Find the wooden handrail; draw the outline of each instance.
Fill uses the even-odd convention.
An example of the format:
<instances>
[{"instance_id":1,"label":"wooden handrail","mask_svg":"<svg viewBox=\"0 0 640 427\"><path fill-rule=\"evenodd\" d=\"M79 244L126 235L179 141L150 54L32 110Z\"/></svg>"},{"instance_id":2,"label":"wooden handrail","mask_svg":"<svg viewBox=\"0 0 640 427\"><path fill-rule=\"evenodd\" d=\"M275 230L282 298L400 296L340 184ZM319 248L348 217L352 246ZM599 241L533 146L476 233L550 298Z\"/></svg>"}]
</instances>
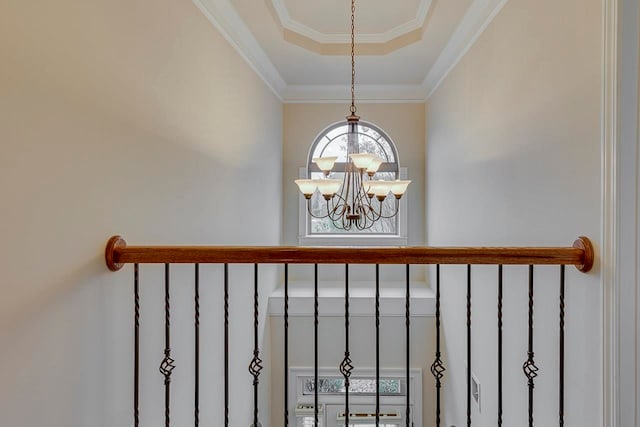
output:
<instances>
[{"instance_id":1,"label":"wooden handrail","mask_svg":"<svg viewBox=\"0 0 640 427\"><path fill-rule=\"evenodd\" d=\"M263 247L241 246L128 246L120 236L114 236L108 242L105 254L107 266L112 271L116 271L129 263L227 263L319 264L485 264L497 265L501 264L538 265L573 265L585 273L592 269L594 261L594 249L588 237L579 237L571 247L389 247L375 248L267 246Z\"/></svg>"}]
</instances>

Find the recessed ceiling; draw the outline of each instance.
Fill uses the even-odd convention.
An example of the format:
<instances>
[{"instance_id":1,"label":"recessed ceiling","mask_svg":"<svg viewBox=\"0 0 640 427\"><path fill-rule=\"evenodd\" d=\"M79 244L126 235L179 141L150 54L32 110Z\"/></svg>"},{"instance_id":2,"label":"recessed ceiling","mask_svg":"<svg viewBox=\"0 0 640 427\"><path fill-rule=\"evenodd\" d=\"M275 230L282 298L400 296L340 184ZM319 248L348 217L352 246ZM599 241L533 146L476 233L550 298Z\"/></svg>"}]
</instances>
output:
<instances>
[{"instance_id":1,"label":"recessed ceiling","mask_svg":"<svg viewBox=\"0 0 640 427\"><path fill-rule=\"evenodd\" d=\"M349 99L350 67L350 24L351 4L350 0L192 0L284 102L312 102L343 101ZM400 2L385 0L356 1L356 38L357 96L360 101L424 101L474 42L488 24L508 0L404 0Z\"/></svg>"},{"instance_id":2,"label":"recessed ceiling","mask_svg":"<svg viewBox=\"0 0 640 427\"><path fill-rule=\"evenodd\" d=\"M343 0L271 0L279 21L283 28L320 43L348 43L350 39L350 22L351 5L349 1ZM405 0L401 2L390 2L386 0L368 0L357 5L356 24L359 43L385 43L408 33L423 28L432 0Z\"/></svg>"}]
</instances>

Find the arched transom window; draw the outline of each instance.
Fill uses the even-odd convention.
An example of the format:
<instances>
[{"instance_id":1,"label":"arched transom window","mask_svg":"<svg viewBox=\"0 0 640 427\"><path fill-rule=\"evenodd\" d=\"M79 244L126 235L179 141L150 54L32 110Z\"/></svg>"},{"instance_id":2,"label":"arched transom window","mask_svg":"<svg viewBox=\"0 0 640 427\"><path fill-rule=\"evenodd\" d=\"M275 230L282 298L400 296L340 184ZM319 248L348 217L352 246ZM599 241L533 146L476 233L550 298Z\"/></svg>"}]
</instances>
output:
<instances>
[{"instance_id":1,"label":"arched transom window","mask_svg":"<svg viewBox=\"0 0 640 427\"><path fill-rule=\"evenodd\" d=\"M313 161L314 158L334 156L338 158L331 172L331 178L343 180L348 158L347 122L343 121L330 126L318 135L311 147L307 161L305 178L318 179L323 178L323 173ZM375 174L375 180L395 180L401 178L401 173L397 150L390 137L379 127L371 123L360 121L358 125L358 136L359 152L375 154L384 161ZM306 237L355 237L359 236L380 237L400 237L400 219L397 215L377 221L373 227L365 230L351 230L347 231L335 227L331 220L327 218L315 218L307 213L306 207L304 210L305 230L301 230ZM312 198L310 209L316 216L322 216L325 202L320 196ZM396 208L393 198L388 198L383 204L383 212L393 213ZM352 239L344 243L351 243Z\"/></svg>"}]
</instances>

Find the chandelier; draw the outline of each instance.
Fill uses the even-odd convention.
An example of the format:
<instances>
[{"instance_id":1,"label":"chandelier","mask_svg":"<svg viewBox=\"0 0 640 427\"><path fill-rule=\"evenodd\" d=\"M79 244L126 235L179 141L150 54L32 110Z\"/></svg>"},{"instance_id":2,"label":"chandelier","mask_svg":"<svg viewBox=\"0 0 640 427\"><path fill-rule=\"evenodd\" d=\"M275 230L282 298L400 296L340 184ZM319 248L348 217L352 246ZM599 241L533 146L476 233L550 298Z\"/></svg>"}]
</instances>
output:
<instances>
[{"instance_id":1,"label":"chandelier","mask_svg":"<svg viewBox=\"0 0 640 427\"><path fill-rule=\"evenodd\" d=\"M411 180L387 180L377 179L376 174L384 161L374 153L361 152L360 138L358 130L360 117L356 114L355 95L355 0L351 1L351 100L350 113L347 117L347 161L342 179L332 179L332 170L339 157L321 157L311 159L323 173L322 179L300 179L295 181L306 200L308 213L313 217L321 219L328 218L337 229L347 231L354 230L367 230L374 226L379 220L393 218L398 214L400 200L406 191ZM320 215L315 214L311 206L313 197L318 191L326 202L324 212ZM382 209L388 197L394 198L390 209Z\"/></svg>"}]
</instances>

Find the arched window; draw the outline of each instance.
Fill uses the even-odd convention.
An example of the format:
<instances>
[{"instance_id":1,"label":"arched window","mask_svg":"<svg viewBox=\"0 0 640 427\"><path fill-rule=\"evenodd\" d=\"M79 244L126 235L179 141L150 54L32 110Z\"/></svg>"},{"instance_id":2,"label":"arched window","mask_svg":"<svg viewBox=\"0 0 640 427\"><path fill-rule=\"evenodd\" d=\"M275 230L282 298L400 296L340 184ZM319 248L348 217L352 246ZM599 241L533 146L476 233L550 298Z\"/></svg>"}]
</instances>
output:
<instances>
[{"instance_id":1,"label":"arched window","mask_svg":"<svg viewBox=\"0 0 640 427\"><path fill-rule=\"evenodd\" d=\"M406 244L406 234L404 225L406 216L406 202L404 197L401 202L400 214L395 216L377 221L374 226L365 230L345 230L335 227L330 218L316 218L308 214L306 203L300 208L300 244ZM314 158L334 156L338 158L331 172L331 178L342 180L348 159L347 120L330 125L317 136L310 148L306 167L301 172L301 178L321 179L324 174L313 161ZM375 154L384 161L375 174L377 180L394 180L406 177L406 170L400 168L398 152L391 138L379 126L361 120L358 124L358 135L359 151ZM322 197L314 197L311 201L311 211L317 216L321 216L326 206ZM388 198L383 205L383 212L392 213L396 210L395 200Z\"/></svg>"}]
</instances>

